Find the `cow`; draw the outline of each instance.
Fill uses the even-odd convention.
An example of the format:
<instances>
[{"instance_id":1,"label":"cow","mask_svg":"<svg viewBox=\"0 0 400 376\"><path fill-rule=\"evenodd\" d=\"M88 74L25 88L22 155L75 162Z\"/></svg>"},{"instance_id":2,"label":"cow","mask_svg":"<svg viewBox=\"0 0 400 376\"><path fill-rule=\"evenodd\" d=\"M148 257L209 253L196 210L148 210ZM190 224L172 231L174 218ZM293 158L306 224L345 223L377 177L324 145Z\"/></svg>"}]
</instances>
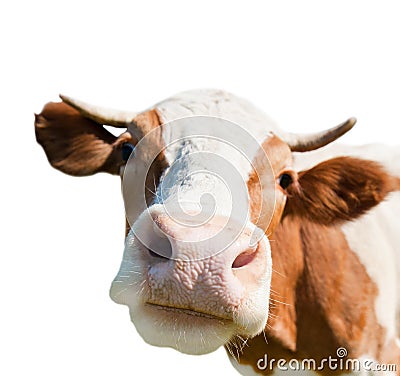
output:
<instances>
[{"instance_id":1,"label":"cow","mask_svg":"<svg viewBox=\"0 0 400 376\"><path fill-rule=\"evenodd\" d=\"M289 374L306 374L292 365L307 361L307 372L320 375L361 374L400 374L400 289L400 223L397 216L400 208L400 169L398 149L375 145L353 147L336 144L335 140L350 130L356 121L353 117L337 126L315 134L295 134L283 131L261 111L245 100L222 90L195 90L176 95L140 113L98 107L66 96L61 96L62 102L46 104L41 113L35 116L36 137L53 168L74 176L85 176L103 172L121 176L126 215L126 234L124 254L120 269L111 285L110 296L116 303L128 305L131 320L144 340L151 345L173 348L185 354L207 354L224 345L233 366L243 375L274 374L287 370ZM338 361L361 362L363 367L329 366L327 360L333 357ZM116 137L104 125L122 129ZM377 366L391 365L390 370L380 372ZM376 367L366 369L363 361Z\"/></svg>"}]
</instances>

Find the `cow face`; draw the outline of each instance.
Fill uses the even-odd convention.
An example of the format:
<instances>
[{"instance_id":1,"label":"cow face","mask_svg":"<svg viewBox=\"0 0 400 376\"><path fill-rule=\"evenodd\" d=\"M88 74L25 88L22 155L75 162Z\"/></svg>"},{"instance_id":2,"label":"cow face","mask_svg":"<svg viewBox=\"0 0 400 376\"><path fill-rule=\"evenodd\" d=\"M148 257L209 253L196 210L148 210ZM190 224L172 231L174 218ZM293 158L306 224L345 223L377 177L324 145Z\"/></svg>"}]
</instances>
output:
<instances>
[{"instance_id":1,"label":"cow face","mask_svg":"<svg viewBox=\"0 0 400 376\"><path fill-rule=\"evenodd\" d=\"M264 328L267 320L271 271L270 245L266 235L279 220L286 198L284 190L289 184L283 183L282 174L291 182L295 174L291 169L291 154L288 146L271 133L262 145L239 125L217 118L200 116L182 119L155 127L138 142L123 170L122 178L126 215L130 226L121 268L112 285L111 297L115 301L129 306L131 317L137 329L147 342L160 346L171 346L183 352L194 354L210 352L229 341L234 335L253 336Z\"/></svg>"},{"instance_id":2,"label":"cow face","mask_svg":"<svg viewBox=\"0 0 400 376\"><path fill-rule=\"evenodd\" d=\"M49 103L36 118L36 135L52 166L66 173L79 176L103 172L121 175L128 227L123 262L111 288L111 299L129 307L132 320L145 341L155 345L172 347L185 353L196 354L207 353L228 342L235 336L253 337L264 329L267 322L272 268L270 243L268 239L283 216L288 215L328 225L355 218L382 200L386 194L400 185L389 176L376 163L344 157L326 161L297 175L293 170L291 151L306 151L320 147L332 141L350 129L356 123L353 119L314 137L297 137L288 133L284 141L263 127L263 121L249 133L252 116L247 124L236 124L220 118L200 116L179 118L169 123L162 123L156 109L137 115L127 113L103 116L97 108L64 98L64 103ZM126 129L118 138L105 130L101 123ZM236 100L228 96L227 103L231 105Z\"/></svg>"}]
</instances>

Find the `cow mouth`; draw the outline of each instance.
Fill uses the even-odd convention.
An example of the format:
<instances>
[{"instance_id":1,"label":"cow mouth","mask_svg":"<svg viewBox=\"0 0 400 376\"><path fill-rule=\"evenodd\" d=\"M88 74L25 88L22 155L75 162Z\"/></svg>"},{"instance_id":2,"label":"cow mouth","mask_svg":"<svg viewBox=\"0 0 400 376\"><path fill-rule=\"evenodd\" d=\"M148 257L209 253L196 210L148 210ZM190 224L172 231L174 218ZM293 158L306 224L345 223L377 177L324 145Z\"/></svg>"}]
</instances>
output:
<instances>
[{"instance_id":1,"label":"cow mouth","mask_svg":"<svg viewBox=\"0 0 400 376\"><path fill-rule=\"evenodd\" d=\"M177 314L181 314L203 318L214 320L227 322L228 321L232 321L232 319L229 319L225 317L217 316L212 314L206 313L199 311L185 308L181 308L172 306L162 305L156 303L146 302L146 306L162 311Z\"/></svg>"},{"instance_id":2,"label":"cow mouth","mask_svg":"<svg viewBox=\"0 0 400 376\"><path fill-rule=\"evenodd\" d=\"M229 341L236 334L236 326L232 319L227 319L209 312L203 312L186 307L184 308L162 304L147 301L143 304L137 306L139 310L135 312L131 312L131 318L137 330L144 340L151 345L162 347L170 347L181 352L186 354L197 355L206 354L216 350Z\"/></svg>"}]
</instances>

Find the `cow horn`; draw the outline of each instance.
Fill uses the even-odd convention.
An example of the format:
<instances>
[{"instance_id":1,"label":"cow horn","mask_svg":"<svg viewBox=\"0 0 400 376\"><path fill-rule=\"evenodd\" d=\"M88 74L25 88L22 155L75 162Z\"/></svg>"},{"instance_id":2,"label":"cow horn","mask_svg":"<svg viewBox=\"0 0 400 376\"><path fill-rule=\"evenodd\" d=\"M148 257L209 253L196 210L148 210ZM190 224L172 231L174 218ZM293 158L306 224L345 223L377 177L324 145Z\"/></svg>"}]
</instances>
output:
<instances>
[{"instance_id":1,"label":"cow horn","mask_svg":"<svg viewBox=\"0 0 400 376\"><path fill-rule=\"evenodd\" d=\"M84 102L64 95L59 95L62 101L78 110L82 115L95 121L98 123L112 126L122 128L126 128L128 124L132 122L135 117L136 117L137 113L128 111L123 111L106 108L93 105Z\"/></svg>"},{"instance_id":2,"label":"cow horn","mask_svg":"<svg viewBox=\"0 0 400 376\"><path fill-rule=\"evenodd\" d=\"M300 135L291 133L285 134L285 141L293 152L304 152L314 150L324 146L334 141L343 135L351 129L352 129L356 122L356 118L352 117L337 126L324 131L312 134L306 134Z\"/></svg>"}]
</instances>

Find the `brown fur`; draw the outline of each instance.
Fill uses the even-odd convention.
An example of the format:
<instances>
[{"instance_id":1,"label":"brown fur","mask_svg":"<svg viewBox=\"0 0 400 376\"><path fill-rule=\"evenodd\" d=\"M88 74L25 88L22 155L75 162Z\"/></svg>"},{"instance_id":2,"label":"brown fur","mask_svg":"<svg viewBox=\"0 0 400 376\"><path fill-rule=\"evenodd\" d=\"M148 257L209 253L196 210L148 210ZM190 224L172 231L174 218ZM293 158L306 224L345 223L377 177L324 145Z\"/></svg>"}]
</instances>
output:
<instances>
[{"instance_id":1,"label":"brown fur","mask_svg":"<svg viewBox=\"0 0 400 376\"><path fill-rule=\"evenodd\" d=\"M153 130L161 125L162 123L161 119L156 109L152 109L145 112L139 114L135 117L134 121L135 127L128 127L128 129L132 134L133 137L139 140Z\"/></svg>"},{"instance_id":2,"label":"brown fur","mask_svg":"<svg viewBox=\"0 0 400 376\"><path fill-rule=\"evenodd\" d=\"M292 163L292 156L289 147L281 140L276 136L268 138L262 145L262 149L257 154L253 161L253 171L250 175L247 183L249 195L251 197L250 204L250 213L252 222L264 230L267 234L271 234L276 226L279 222L286 202L286 195L278 185L276 180L282 171L290 170Z\"/></svg>"},{"instance_id":3,"label":"brown fur","mask_svg":"<svg viewBox=\"0 0 400 376\"><path fill-rule=\"evenodd\" d=\"M76 176L81 176L90 175L99 172L107 172L113 174L118 174L120 166L124 163L121 156L120 148L122 141L126 142L130 136L125 134L119 139L106 130L100 125L84 117L76 110L64 103L48 103L44 108L40 114L35 116L35 129L37 141L41 144L51 165L65 173Z\"/></svg>"},{"instance_id":4,"label":"brown fur","mask_svg":"<svg viewBox=\"0 0 400 376\"><path fill-rule=\"evenodd\" d=\"M296 310L296 289L298 280L304 269L304 261L302 251L302 242L299 221L290 221L288 220L281 223L277 228L271 238L271 248L273 263L273 269L271 286L270 309L270 314L267 326L269 329L269 335L276 339L286 348L294 352L297 347L297 332L296 323L297 319Z\"/></svg>"},{"instance_id":5,"label":"brown fur","mask_svg":"<svg viewBox=\"0 0 400 376\"><path fill-rule=\"evenodd\" d=\"M152 109L138 115L134 120L134 127L128 127L128 131L132 134L133 137L139 140L145 136L148 136L146 142L149 143L148 149L161 150L150 166L146 179L146 187L145 191L146 203L149 205L154 198L154 193L157 189L162 173L168 165L164 153L163 149L165 145L162 136L162 130L160 126L162 124L161 119L156 109Z\"/></svg>"}]
</instances>

